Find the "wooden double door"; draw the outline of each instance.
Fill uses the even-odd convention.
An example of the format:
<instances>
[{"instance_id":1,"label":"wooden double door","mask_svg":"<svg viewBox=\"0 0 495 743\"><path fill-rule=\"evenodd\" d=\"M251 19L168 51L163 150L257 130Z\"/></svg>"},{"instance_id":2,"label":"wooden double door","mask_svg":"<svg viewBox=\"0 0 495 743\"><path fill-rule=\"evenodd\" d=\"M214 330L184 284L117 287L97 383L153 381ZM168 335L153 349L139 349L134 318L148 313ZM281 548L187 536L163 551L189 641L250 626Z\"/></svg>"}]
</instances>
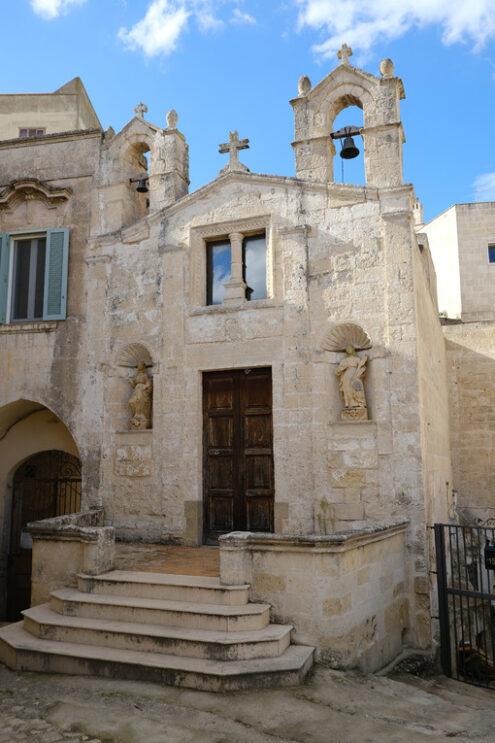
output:
<instances>
[{"instance_id":1,"label":"wooden double door","mask_svg":"<svg viewBox=\"0 0 495 743\"><path fill-rule=\"evenodd\" d=\"M220 534L232 531L274 532L273 508L274 500L272 411L272 386L271 367L203 373L204 444L204 470L205 542L214 543Z\"/></svg>"}]
</instances>

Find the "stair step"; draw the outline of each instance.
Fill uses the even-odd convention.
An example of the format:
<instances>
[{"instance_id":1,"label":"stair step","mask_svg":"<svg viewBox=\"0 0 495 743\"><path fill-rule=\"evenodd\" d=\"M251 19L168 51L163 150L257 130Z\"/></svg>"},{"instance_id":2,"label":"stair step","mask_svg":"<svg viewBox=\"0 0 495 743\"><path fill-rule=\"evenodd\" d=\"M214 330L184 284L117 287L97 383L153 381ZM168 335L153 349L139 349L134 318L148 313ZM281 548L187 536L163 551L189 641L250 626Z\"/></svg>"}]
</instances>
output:
<instances>
[{"instance_id":1,"label":"stair step","mask_svg":"<svg viewBox=\"0 0 495 743\"><path fill-rule=\"evenodd\" d=\"M230 632L260 630L268 625L270 605L249 603L239 606L228 606L163 600L130 596L112 596L81 592L71 588L62 588L51 592L50 607L54 612L68 616L89 617L139 623L203 629Z\"/></svg>"},{"instance_id":2,"label":"stair step","mask_svg":"<svg viewBox=\"0 0 495 743\"><path fill-rule=\"evenodd\" d=\"M217 631L164 626L76 616L66 616L53 612L47 604L24 610L24 629L38 638L55 641L167 654L176 656L223 660L244 660L258 658L280 656L290 644L291 626L271 624L260 630L233 633Z\"/></svg>"},{"instance_id":3,"label":"stair step","mask_svg":"<svg viewBox=\"0 0 495 743\"><path fill-rule=\"evenodd\" d=\"M121 571L116 570L96 576L91 576L82 574L78 575L78 588L81 592L149 598L200 603L234 605L245 605L248 601L248 585L225 586L221 584L219 578L185 575L163 574L141 572Z\"/></svg>"},{"instance_id":4,"label":"stair step","mask_svg":"<svg viewBox=\"0 0 495 743\"><path fill-rule=\"evenodd\" d=\"M35 637L25 630L20 622L0 628L0 657L10 669L22 671L80 674L134 680L153 681L171 685L211 691L226 691L252 688L295 685L301 683L312 664L314 648L294 645L289 646L281 656L272 658L226 661L180 657L158 653L144 652L46 640Z\"/></svg>"}]
</instances>

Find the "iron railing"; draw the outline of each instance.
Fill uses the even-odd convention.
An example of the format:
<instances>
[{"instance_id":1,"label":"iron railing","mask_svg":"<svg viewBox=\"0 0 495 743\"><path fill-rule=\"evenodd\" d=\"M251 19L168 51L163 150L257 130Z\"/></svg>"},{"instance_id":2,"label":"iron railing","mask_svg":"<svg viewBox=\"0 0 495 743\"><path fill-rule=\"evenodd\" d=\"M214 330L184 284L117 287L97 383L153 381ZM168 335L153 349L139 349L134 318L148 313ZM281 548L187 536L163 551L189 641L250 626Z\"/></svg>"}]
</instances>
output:
<instances>
[{"instance_id":1,"label":"iron railing","mask_svg":"<svg viewBox=\"0 0 495 743\"><path fill-rule=\"evenodd\" d=\"M439 612L441 663L445 675L466 682L495 689L495 571L485 567L485 550L495 544L495 527L434 524Z\"/></svg>"}]
</instances>

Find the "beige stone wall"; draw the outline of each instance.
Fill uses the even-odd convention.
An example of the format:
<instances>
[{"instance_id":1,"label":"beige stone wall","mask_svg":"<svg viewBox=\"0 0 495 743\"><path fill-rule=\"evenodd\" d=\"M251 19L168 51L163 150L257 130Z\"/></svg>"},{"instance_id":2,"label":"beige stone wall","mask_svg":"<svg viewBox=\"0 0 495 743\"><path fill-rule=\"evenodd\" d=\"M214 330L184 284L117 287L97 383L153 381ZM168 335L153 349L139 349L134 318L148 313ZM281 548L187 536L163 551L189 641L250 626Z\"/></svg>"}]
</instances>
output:
<instances>
[{"instance_id":1,"label":"beige stone wall","mask_svg":"<svg viewBox=\"0 0 495 743\"><path fill-rule=\"evenodd\" d=\"M495 518L495 505L493 496L495 485L494 462L495 440L494 424L495 390L493 382L495 370L495 327L493 322L443 325L447 351L449 386L452 458L454 473L454 485L457 492L457 502L460 509L468 511L468 520Z\"/></svg>"},{"instance_id":2,"label":"beige stone wall","mask_svg":"<svg viewBox=\"0 0 495 743\"><path fill-rule=\"evenodd\" d=\"M489 263L488 254L488 247L495 244L495 207L493 202L456 204L420 230L427 233L438 277L439 309L450 318L461 318L465 322L471 322L495 319L495 263Z\"/></svg>"},{"instance_id":3,"label":"beige stone wall","mask_svg":"<svg viewBox=\"0 0 495 743\"><path fill-rule=\"evenodd\" d=\"M440 312L450 318L460 318L462 309L461 296L461 281L457 221L457 206L453 206L427 224L420 227L420 232L427 235L433 261L436 269L438 296L438 307Z\"/></svg>"},{"instance_id":4,"label":"beige stone wall","mask_svg":"<svg viewBox=\"0 0 495 743\"><path fill-rule=\"evenodd\" d=\"M405 586L411 601L410 643L428 644L420 621L426 610L423 595L414 597L415 580L426 574L425 522L430 502L444 497L437 484L446 477L444 397L438 393L442 361L431 296L432 280L419 253L412 226L415 197L411 185L401 185L401 128L397 121L401 84L398 78L381 79L346 69L327 79L320 104L334 107L320 122L315 108L311 138L321 124L327 126L343 100L344 88L355 75L365 100L369 126L379 124L366 143L368 187L229 171L194 193L187 196L187 146L178 129L161 130L135 118L120 133L65 135L35 142L1 143L0 187L29 176L58 187L71 188L70 198L50 209L40 199L30 199L0 213L0 232L66 225L71 227L68 320L38 328L0 326L0 336L7 350L0 360L1 406L19 398L40 401L57 414L73 436L83 463L84 506L104 504L108 524L114 526L119 538L199 544L202 540L202 373L210 370L269 366L272 370L276 532L284 534L311 534L353 529L388 518L408 517ZM261 229L267 232L267 299L206 307L206 239ZM344 353L325 350L324 339L332 325L348 322L361 326L371 341L365 382L369 421L354 423L341 421L342 404L335 371ZM153 380L153 425L151 430L129 432L129 379L143 355ZM150 151L150 211L129 180L140 170L143 152ZM426 414L433 399L442 421L433 430L441 439L428 460L429 435ZM394 143L387 151L378 146L381 135ZM302 123L298 102L296 106L296 128ZM37 373L33 376L31 358L37 358Z\"/></svg>"},{"instance_id":5,"label":"beige stone wall","mask_svg":"<svg viewBox=\"0 0 495 743\"><path fill-rule=\"evenodd\" d=\"M101 127L88 96L80 79L76 78L53 93L27 94L0 94L0 140L6 140L19 137L19 128L45 128L45 134L49 134Z\"/></svg>"},{"instance_id":6,"label":"beige stone wall","mask_svg":"<svg viewBox=\"0 0 495 743\"><path fill-rule=\"evenodd\" d=\"M450 429L447 369L444 340L438 314L436 298L430 290L429 281L432 275L431 260L427 244L419 244L413 250L415 277L415 309L418 337L418 353L419 413L421 425L422 469L424 494L423 521L414 524L416 551L410 587L413 594L419 643L424 647L430 644L432 605L436 606L436 584L429 578L428 569L434 562L433 542L428 527L437 522L445 523L454 515L452 497L453 478L450 442Z\"/></svg>"},{"instance_id":7,"label":"beige stone wall","mask_svg":"<svg viewBox=\"0 0 495 743\"><path fill-rule=\"evenodd\" d=\"M384 666L401 652L405 633L409 625L409 605L406 588L403 526L379 528L333 538L276 538L236 534L221 540L221 579L225 582L250 582L250 600L271 602L273 621L293 624L295 642L316 646L318 658L340 668L357 667L366 672L372 672Z\"/></svg>"},{"instance_id":8,"label":"beige stone wall","mask_svg":"<svg viewBox=\"0 0 495 743\"><path fill-rule=\"evenodd\" d=\"M492 202L456 205L460 273L461 275L462 316L463 321L495 320L495 263L489 263L488 256L488 245L495 245L495 205Z\"/></svg>"}]
</instances>

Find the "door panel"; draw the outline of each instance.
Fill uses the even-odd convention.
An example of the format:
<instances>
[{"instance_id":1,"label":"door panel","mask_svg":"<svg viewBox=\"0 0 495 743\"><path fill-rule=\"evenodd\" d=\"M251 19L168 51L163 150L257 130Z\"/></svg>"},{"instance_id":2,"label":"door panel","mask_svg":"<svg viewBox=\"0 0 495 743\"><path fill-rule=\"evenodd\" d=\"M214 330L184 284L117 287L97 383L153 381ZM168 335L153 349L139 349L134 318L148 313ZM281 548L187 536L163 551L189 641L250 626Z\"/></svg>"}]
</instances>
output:
<instances>
[{"instance_id":1,"label":"door panel","mask_svg":"<svg viewBox=\"0 0 495 743\"><path fill-rule=\"evenodd\" d=\"M206 541L215 541L221 533L234 530L273 531L273 503L274 497L272 436L272 403L271 368L204 373L204 477Z\"/></svg>"}]
</instances>

